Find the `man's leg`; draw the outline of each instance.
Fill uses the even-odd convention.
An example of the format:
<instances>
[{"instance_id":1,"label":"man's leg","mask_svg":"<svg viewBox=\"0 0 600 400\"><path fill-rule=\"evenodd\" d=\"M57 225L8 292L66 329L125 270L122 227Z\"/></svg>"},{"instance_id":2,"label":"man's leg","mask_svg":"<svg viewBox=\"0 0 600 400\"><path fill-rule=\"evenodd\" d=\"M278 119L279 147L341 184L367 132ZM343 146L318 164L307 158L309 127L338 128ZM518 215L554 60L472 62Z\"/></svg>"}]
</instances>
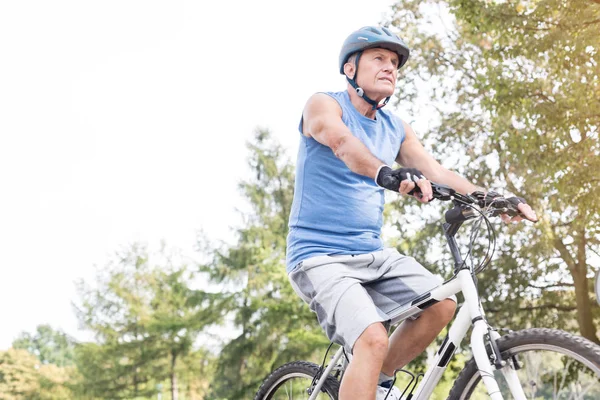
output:
<instances>
[{"instance_id":1,"label":"man's leg","mask_svg":"<svg viewBox=\"0 0 600 400\"><path fill-rule=\"evenodd\" d=\"M388 351L388 334L382 323L375 323L367 327L354 344L352 361L346 370L341 385L339 395L339 400L368 400L375 399L377 384L380 371L384 360Z\"/></svg>"},{"instance_id":2,"label":"man's leg","mask_svg":"<svg viewBox=\"0 0 600 400\"><path fill-rule=\"evenodd\" d=\"M416 320L406 320L395 330L389 340L389 350L386 358L383 364L382 373L392 377L395 370L403 367L420 354L436 337L439 333L451 320L454 314L456 307L456 303L452 300L446 299L426 309Z\"/></svg>"}]
</instances>

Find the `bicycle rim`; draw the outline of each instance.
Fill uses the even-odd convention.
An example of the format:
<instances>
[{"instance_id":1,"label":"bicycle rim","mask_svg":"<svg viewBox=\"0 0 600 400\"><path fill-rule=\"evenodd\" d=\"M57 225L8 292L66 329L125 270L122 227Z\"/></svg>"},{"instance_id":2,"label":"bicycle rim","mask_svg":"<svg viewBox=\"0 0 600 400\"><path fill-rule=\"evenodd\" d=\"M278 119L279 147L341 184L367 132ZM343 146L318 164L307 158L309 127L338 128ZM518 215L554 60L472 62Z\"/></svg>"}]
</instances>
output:
<instances>
[{"instance_id":1,"label":"bicycle rim","mask_svg":"<svg viewBox=\"0 0 600 400\"><path fill-rule=\"evenodd\" d=\"M310 396L309 389L313 380L313 377L303 373L297 372L293 372L283 376L274 383L271 390L266 397L270 400L307 400ZM328 393L322 391L317 395L316 400L328 400L335 398ZM323 389L328 390L325 386Z\"/></svg>"},{"instance_id":2,"label":"bicycle rim","mask_svg":"<svg viewBox=\"0 0 600 400\"><path fill-rule=\"evenodd\" d=\"M574 399L587 400L600 399L600 365L597 360L593 361L569 349L560 346L548 344L525 344L512 347L503 352L503 359L512 364L513 356L517 359L519 367L517 374L528 399ZM478 371L470 378L460 399L472 399L487 398L487 392ZM513 398L500 371L493 372L504 398L509 399Z\"/></svg>"}]
</instances>

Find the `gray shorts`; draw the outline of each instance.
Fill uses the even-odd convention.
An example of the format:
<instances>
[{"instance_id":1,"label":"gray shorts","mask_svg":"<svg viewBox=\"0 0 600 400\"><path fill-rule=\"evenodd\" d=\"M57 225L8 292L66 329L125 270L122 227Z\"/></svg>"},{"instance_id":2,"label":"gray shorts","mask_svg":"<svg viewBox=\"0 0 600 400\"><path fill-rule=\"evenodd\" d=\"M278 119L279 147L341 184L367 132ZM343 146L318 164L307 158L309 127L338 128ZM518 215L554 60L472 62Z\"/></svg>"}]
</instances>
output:
<instances>
[{"instance_id":1,"label":"gray shorts","mask_svg":"<svg viewBox=\"0 0 600 400\"><path fill-rule=\"evenodd\" d=\"M318 256L305 260L297 265L289 274L290 281L295 292L309 305L311 310L317 314L317 319L330 340L344 346L350 352L357 339L368 326L377 322L387 323L390 319L389 312L407 303L419 295L431 290L442 283L442 279L434 275L417 262L414 258L402 255L395 249L389 248L380 251L358 255L344 255Z\"/></svg>"}]
</instances>

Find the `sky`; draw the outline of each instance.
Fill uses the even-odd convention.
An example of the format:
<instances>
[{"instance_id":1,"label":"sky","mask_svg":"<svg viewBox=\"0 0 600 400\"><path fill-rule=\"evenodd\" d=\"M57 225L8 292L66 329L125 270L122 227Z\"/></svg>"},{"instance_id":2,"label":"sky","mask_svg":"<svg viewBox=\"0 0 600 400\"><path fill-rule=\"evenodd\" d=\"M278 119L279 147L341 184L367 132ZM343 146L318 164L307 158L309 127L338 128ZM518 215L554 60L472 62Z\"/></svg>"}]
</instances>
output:
<instances>
[{"instance_id":1,"label":"sky","mask_svg":"<svg viewBox=\"0 0 600 400\"><path fill-rule=\"evenodd\" d=\"M337 65L339 50L347 35L360 27L380 23L390 11L393 0L310 0L291 2L261 0L249 1L55 1L0 2L0 350L8 348L21 331L34 332L38 324L47 324L83 341L87 335L79 329L71 303L76 300L75 282L81 278L92 283L97 269L104 267L116 251L135 242L147 243L151 248L162 241L187 253L192 252L199 230L213 241L231 241L233 229L242 223L238 209L244 205L236 187L246 174L246 143L257 128L269 128L294 161L297 148L299 116L308 97L316 91L346 89Z\"/></svg>"}]
</instances>

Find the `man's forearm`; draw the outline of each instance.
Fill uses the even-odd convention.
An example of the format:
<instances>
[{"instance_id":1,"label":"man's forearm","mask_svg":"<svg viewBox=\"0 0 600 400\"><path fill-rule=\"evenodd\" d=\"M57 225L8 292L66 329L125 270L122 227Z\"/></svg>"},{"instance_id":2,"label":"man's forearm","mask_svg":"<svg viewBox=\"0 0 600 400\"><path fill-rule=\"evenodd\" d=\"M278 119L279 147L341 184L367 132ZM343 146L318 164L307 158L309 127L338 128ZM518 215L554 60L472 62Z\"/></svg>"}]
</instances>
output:
<instances>
[{"instance_id":1,"label":"man's forearm","mask_svg":"<svg viewBox=\"0 0 600 400\"><path fill-rule=\"evenodd\" d=\"M486 191L486 190L475 185L470 182L456 173L445 168L440 171L440 175L441 176L437 177L438 183L444 184L463 194L471 193L478 190L482 191Z\"/></svg>"},{"instance_id":2,"label":"man's forearm","mask_svg":"<svg viewBox=\"0 0 600 400\"><path fill-rule=\"evenodd\" d=\"M385 163L380 160L372 154L368 148L357 138L353 136L346 136L333 150L336 157L343 161L350 170L358 174L366 176L374 179L379 167Z\"/></svg>"}]
</instances>

